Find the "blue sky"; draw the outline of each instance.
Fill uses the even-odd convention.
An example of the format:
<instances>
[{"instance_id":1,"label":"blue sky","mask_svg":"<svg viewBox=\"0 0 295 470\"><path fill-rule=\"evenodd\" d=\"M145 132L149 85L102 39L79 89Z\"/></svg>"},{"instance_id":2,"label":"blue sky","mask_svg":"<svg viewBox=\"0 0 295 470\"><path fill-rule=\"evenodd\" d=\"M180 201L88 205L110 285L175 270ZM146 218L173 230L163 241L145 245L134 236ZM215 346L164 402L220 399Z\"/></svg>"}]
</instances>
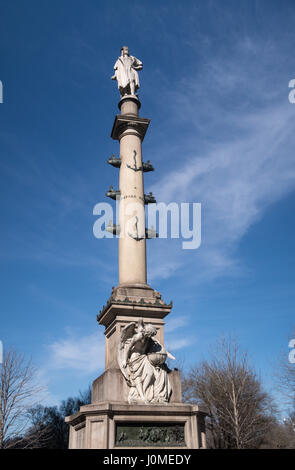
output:
<instances>
[{"instance_id":1,"label":"blue sky","mask_svg":"<svg viewBox=\"0 0 295 470\"><path fill-rule=\"evenodd\" d=\"M5 1L1 0L0 79L3 83L4 103L0 104L1 232L1 319L0 338L6 346L12 346L32 357L39 370L39 378L47 388L46 402L55 403L86 388L102 371L104 366L104 330L96 324L96 315L117 283L117 239L96 240L93 235L93 207L98 202L106 201L105 192L111 184L118 186L118 171L105 163L111 153L118 154L118 143L109 138L119 98L117 86L110 78L113 66L122 45L128 45L132 54L143 61L144 67L140 75L141 116L151 118L151 124L143 145L144 160L150 159L157 171L145 175L145 190L154 192L159 202L202 202L202 244L198 250L182 250L180 240L149 240L148 245L148 281L167 301L174 300L173 311L167 320L166 342L173 354L189 365L205 357L222 334L235 334L270 391L276 359L287 347L294 323L295 292L294 239L295 178L294 129L295 106L288 102L288 82L295 77L294 46L295 6L293 0L195 1L162 0L137 1L51 0Z\"/></svg>"}]
</instances>

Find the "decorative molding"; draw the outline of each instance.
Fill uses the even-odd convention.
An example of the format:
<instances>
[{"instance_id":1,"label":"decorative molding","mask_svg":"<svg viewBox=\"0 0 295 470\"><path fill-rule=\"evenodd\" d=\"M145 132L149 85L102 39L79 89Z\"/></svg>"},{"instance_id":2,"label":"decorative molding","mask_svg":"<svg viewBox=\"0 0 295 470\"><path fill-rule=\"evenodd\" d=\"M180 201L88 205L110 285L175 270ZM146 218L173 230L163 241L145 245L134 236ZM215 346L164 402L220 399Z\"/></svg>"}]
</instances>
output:
<instances>
[{"instance_id":1,"label":"decorative molding","mask_svg":"<svg viewBox=\"0 0 295 470\"><path fill-rule=\"evenodd\" d=\"M149 125L150 119L133 116L123 115L116 115L111 134L111 137L115 140L119 140L126 131L131 131L136 133L140 135L141 140L143 140Z\"/></svg>"}]
</instances>

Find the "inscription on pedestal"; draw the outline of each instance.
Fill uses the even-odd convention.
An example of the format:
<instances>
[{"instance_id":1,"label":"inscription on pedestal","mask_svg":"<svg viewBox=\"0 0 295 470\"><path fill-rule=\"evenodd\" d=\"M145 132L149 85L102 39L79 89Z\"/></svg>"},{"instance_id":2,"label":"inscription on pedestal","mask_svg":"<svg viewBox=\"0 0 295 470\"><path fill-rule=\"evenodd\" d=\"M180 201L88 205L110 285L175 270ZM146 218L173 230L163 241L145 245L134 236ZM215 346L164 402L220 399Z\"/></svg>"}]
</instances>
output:
<instances>
[{"instance_id":1,"label":"inscription on pedestal","mask_svg":"<svg viewBox=\"0 0 295 470\"><path fill-rule=\"evenodd\" d=\"M142 424L134 423L130 423L118 424L117 422L116 428L115 445L125 447L150 447L155 446L174 447L178 446L181 447L185 447L186 445L184 437L184 424L174 423L164 424L166 423L146 423Z\"/></svg>"}]
</instances>

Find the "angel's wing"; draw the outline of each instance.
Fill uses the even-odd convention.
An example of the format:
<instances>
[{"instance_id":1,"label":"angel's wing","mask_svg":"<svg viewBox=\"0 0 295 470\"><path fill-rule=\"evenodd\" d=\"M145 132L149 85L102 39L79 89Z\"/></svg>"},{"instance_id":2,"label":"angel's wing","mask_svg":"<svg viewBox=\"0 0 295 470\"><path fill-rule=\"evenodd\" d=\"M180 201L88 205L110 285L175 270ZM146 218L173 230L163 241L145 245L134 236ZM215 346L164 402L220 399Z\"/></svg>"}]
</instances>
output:
<instances>
[{"instance_id":1,"label":"angel's wing","mask_svg":"<svg viewBox=\"0 0 295 470\"><path fill-rule=\"evenodd\" d=\"M126 342L129 343L134 334L136 324L134 323L136 322L131 322L122 329L120 336L120 342L118 346L118 363L122 373L127 381L128 384L131 385L130 383L128 366L123 367L123 361L125 361L125 352Z\"/></svg>"},{"instance_id":2,"label":"angel's wing","mask_svg":"<svg viewBox=\"0 0 295 470\"><path fill-rule=\"evenodd\" d=\"M130 384L129 373L129 371L128 366L124 368L122 364L124 360L124 342L123 344L123 348L119 347L118 350L118 363L122 373L126 380L128 384Z\"/></svg>"},{"instance_id":3,"label":"angel's wing","mask_svg":"<svg viewBox=\"0 0 295 470\"><path fill-rule=\"evenodd\" d=\"M120 349L124 349L124 345L127 339L131 338L134 334L134 332L136 324L135 322L131 322L122 329L120 336Z\"/></svg>"}]
</instances>

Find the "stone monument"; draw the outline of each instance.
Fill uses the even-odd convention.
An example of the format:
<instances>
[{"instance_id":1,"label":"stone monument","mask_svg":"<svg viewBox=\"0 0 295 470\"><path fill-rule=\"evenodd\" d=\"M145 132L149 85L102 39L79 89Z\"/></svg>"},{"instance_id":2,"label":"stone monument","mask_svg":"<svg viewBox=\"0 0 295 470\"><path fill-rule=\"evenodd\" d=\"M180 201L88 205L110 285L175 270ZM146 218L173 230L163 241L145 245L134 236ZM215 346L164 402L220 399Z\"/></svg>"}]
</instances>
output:
<instances>
[{"instance_id":1,"label":"stone monument","mask_svg":"<svg viewBox=\"0 0 295 470\"><path fill-rule=\"evenodd\" d=\"M121 113L115 117L111 137L120 143L120 157L111 156L108 163L119 170L119 189L115 190L111 186L106 195L114 199L119 198L119 225L107 225L107 230L119 236L119 285L113 289L110 297L97 317L98 324L105 326L105 371L93 382L91 404L81 407L79 412L65 419L70 427L69 449L155 448L166 449L181 448L185 449L202 448L206 446L204 421L206 414L195 405L182 403L181 384L178 369L170 370L166 364L166 358L175 359L164 347L164 319L172 310L172 301L168 304L163 301L161 294L147 284L146 255L146 239L158 237L155 231L145 226L145 205L156 201L152 194L144 194L144 173L155 170L149 161L142 162L142 145L150 120L139 116L140 102L136 93L139 88L138 70L142 70L142 62L130 54L127 46L121 48L121 54L114 66L115 73L111 78L117 81L121 97L118 105Z\"/></svg>"}]
</instances>

